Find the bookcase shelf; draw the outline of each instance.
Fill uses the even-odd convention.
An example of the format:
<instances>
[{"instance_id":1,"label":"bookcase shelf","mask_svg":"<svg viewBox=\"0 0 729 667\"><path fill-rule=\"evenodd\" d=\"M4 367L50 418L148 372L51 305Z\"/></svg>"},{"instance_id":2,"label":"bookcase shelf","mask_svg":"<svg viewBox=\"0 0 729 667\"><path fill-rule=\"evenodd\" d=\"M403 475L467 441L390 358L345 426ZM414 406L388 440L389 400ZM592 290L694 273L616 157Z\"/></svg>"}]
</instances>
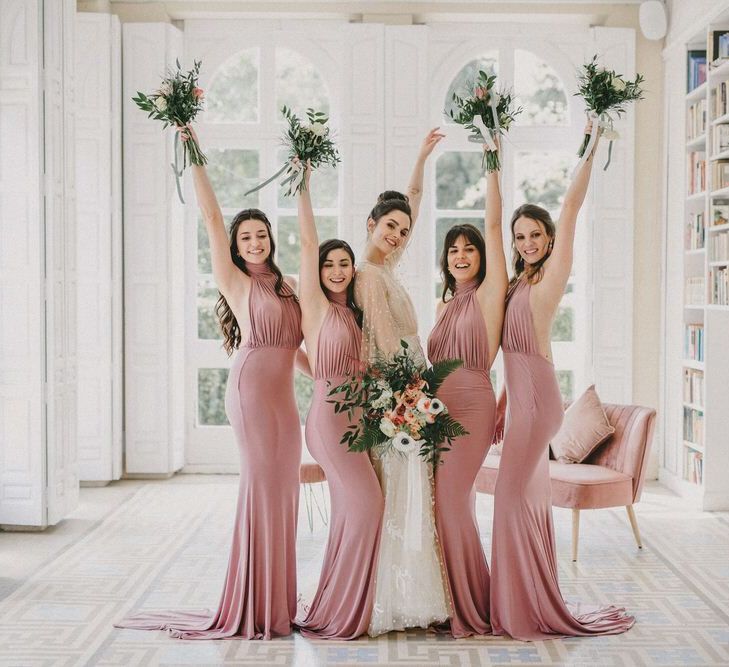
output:
<instances>
[{"instance_id":1,"label":"bookcase shelf","mask_svg":"<svg viewBox=\"0 0 729 667\"><path fill-rule=\"evenodd\" d=\"M671 488L685 497L695 499L705 509L729 509L729 304L729 287L726 283L729 272L729 100L729 61L723 52L729 38L721 36L729 31L729 15L727 11L725 24L707 24L703 39L699 34L686 47L684 58L687 69L685 97L684 146L670 149L673 161L683 156L684 194L681 208L680 180L671 180L669 199L674 207L668 216L666 272L677 277L666 282L664 298L668 320L664 379L664 407L673 414L666 417L665 447L671 451L665 456L661 476ZM667 99L679 104L681 92L667 93ZM676 301L676 293L682 293L680 305ZM695 89L688 90L690 85L701 82ZM691 190L701 188L700 192L688 194Z\"/></svg>"}]
</instances>

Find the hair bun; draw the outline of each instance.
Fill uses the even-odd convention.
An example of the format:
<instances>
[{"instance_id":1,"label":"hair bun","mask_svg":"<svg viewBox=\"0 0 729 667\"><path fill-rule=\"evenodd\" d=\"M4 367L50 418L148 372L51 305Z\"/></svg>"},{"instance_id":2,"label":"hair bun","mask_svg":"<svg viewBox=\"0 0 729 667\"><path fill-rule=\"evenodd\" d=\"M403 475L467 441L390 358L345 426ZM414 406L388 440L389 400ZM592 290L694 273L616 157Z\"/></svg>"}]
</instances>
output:
<instances>
[{"instance_id":1,"label":"hair bun","mask_svg":"<svg viewBox=\"0 0 729 667\"><path fill-rule=\"evenodd\" d=\"M386 201L397 200L404 201L405 203L409 203L409 199L405 194L395 191L388 190L383 192L378 195L377 200L378 204Z\"/></svg>"}]
</instances>

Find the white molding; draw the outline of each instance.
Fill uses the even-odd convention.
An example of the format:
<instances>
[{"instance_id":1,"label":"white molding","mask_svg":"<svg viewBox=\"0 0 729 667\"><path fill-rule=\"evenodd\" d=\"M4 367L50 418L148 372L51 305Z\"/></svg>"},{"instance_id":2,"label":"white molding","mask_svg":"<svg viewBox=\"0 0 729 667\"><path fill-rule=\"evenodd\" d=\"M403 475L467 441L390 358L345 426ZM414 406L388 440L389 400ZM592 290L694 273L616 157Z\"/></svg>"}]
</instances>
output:
<instances>
[{"instance_id":1,"label":"white molding","mask_svg":"<svg viewBox=\"0 0 729 667\"><path fill-rule=\"evenodd\" d=\"M121 192L119 180L121 167L120 129L121 117L118 104L121 85L120 58L120 25L117 16L100 13L79 13L77 19L76 95L77 199L78 225L78 323L79 395L78 440L80 480L91 482L110 481L121 477L121 398L119 390L122 380L121 362L117 355L122 326L120 297L121 279L118 269L122 259L121 236Z\"/></svg>"},{"instance_id":2,"label":"white molding","mask_svg":"<svg viewBox=\"0 0 729 667\"><path fill-rule=\"evenodd\" d=\"M162 132L161 124L152 122L131 100L137 91L151 91L159 84L159 76L182 55L182 33L171 25L158 23L128 23L123 25L123 106L124 202L125 456L126 474L170 474L182 467L184 446L184 233L182 207L177 201L171 168L173 132Z\"/></svg>"}]
</instances>

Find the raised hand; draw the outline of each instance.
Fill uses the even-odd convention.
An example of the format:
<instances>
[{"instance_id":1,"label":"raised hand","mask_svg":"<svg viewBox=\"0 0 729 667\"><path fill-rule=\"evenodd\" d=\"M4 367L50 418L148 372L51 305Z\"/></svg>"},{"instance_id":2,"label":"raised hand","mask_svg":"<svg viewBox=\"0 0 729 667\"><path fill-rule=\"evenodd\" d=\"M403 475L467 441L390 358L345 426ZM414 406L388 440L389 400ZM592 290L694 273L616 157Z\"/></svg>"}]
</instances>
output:
<instances>
[{"instance_id":1,"label":"raised hand","mask_svg":"<svg viewBox=\"0 0 729 667\"><path fill-rule=\"evenodd\" d=\"M425 138L421 146L419 155L419 159L425 160L429 157L435 147L446 135L439 131L439 126L431 130Z\"/></svg>"}]
</instances>

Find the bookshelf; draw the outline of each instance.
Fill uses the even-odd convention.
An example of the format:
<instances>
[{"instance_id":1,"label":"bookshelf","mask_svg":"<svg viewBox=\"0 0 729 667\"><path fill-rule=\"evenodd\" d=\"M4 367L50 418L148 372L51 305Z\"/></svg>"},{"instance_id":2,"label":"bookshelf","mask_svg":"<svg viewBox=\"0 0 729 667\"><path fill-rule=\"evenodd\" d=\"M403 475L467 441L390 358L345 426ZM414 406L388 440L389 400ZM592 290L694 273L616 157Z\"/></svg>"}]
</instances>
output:
<instances>
[{"instance_id":1,"label":"bookshelf","mask_svg":"<svg viewBox=\"0 0 729 667\"><path fill-rule=\"evenodd\" d=\"M680 350L680 364L667 365L663 389L673 397L664 404L677 411L677 418L665 422L675 424L679 432L673 441L678 449L672 454L673 468L669 486L683 495L695 497L704 509L729 509L729 23L706 26L706 33L688 45L685 54L686 72L684 154L686 180L684 189L683 230L680 250L671 256L680 259L683 283L683 302L680 311L680 336L676 342ZM667 270L671 270L672 259L667 259Z\"/></svg>"}]
</instances>

